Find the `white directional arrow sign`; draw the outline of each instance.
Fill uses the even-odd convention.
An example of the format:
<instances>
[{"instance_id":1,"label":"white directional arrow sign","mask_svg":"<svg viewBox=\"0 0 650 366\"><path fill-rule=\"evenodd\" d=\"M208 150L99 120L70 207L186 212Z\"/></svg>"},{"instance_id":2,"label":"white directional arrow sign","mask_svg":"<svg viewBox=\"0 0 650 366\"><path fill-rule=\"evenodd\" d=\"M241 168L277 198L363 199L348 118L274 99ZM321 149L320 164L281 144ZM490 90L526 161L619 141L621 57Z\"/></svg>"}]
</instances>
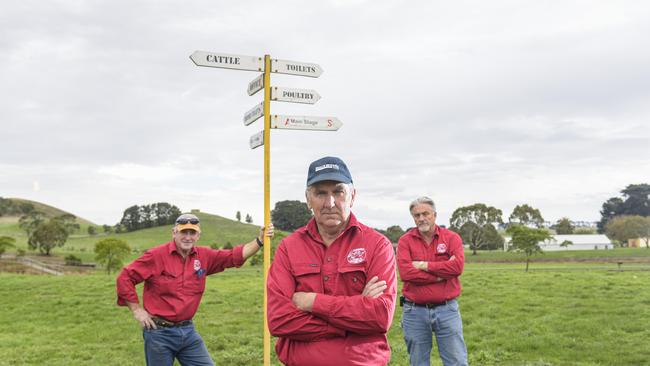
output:
<instances>
[{"instance_id":1,"label":"white directional arrow sign","mask_svg":"<svg viewBox=\"0 0 650 366\"><path fill-rule=\"evenodd\" d=\"M335 131L339 129L343 124L335 117L323 117L299 116L273 115L271 119L271 128L285 129L308 130Z\"/></svg>"},{"instance_id":2,"label":"white directional arrow sign","mask_svg":"<svg viewBox=\"0 0 650 366\"><path fill-rule=\"evenodd\" d=\"M190 57L193 62L198 66L222 68L253 71L264 71L264 62L263 58L255 56L236 55L220 53L215 53L203 51L195 51Z\"/></svg>"},{"instance_id":3,"label":"white directional arrow sign","mask_svg":"<svg viewBox=\"0 0 650 366\"><path fill-rule=\"evenodd\" d=\"M278 101L298 103L311 104L315 104L321 97L315 90L309 89L298 89L278 87L272 87L271 92L271 100Z\"/></svg>"},{"instance_id":4,"label":"white directional arrow sign","mask_svg":"<svg viewBox=\"0 0 650 366\"><path fill-rule=\"evenodd\" d=\"M245 113L243 121L245 126L249 125L264 115L264 102L262 102L257 105L247 112Z\"/></svg>"},{"instance_id":5,"label":"white directional arrow sign","mask_svg":"<svg viewBox=\"0 0 650 366\"><path fill-rule=\"evenodd\" d=\"M264 85L264 74L260 74L259 76L249 83L248 88L248 95L251 96L258 92L259 90L263 89Z\"/></svg>"},{"instance_id":6,"label":"white directional arrow sign","mask_svg":"<svg viewBox=\"0 0 650 366\"><path fill-rule=\"evenodd\" d=\"M293 61L273 59L271 61L271 72L278 73L295 75L313 77L318 77L322 74L323 70L319 65L312 63L308 63Z\"/></svg>"},{"instance_id":7,"label":"white directional arrow sign","mask_svg":"<svg viewBox=\"0 0 650 366\"><path fill-rule=\"evenodd\" d=\"M249 144L251 149L254 149L264 144L264 132L263 130L250 137Z\"/></svg>"}]
</instances>

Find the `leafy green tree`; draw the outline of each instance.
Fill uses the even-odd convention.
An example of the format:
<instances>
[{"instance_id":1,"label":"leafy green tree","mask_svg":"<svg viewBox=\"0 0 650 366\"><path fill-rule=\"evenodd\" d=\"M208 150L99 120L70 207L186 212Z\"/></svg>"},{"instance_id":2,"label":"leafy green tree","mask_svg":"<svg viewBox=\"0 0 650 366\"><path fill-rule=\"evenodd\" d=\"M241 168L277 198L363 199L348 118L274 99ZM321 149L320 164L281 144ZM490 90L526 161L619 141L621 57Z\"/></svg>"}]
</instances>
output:
<instances>
[{"instance_id":1,"label":"leafy green tree","mask_svg":"<svg viewBox=\"0 0 650 366\"><path fill-rule=\"evenodd\" d=\"M575 244L572 241L568 240L564 240L563 242L558 245L561 247L566 247L564 248L568 249L568 246Z\"/></svg>"},{"instance_id":2,"label":"leafy green tree","mask_svg":"<svg viewBox=\"0 0 650 366\"><path fill-rule=\"evenodd\" d=\"M245 221L247 223L251 224L253 221L252 216L248 214L246 214Z\"/></svg>"},{"instance_id":3,"label":"leafy green tree","mask_svg":"<svg viewBox=\"0 0 650 366\"><path fill-rule=\"evenodd\" d=\"M27 236L31 236L33 232L37 229L39 225L43 223L46 219L45 214L41 212L37 211L33 211L23 216L19 219L19 227L26 232Z\"/></svg>"},{"instance_id":4,"label":"leafy green tree","mask_svg":"<svg viewBox=\"0 0 650 366\"><path fill-rule=\"evenodd\" d=\"M532 207L527 204L517 205L509 217L509 224L518 224L526 226L533 226L539 228L543 227L544 220L539 210Z\"/></svg>"},{"instance_id":5,"label":"leafy green tree","mask_svg":"<svg viewBox=\"0 0 650 366\"><path fill-rule=\"evenodd\" d=\"M503 224L502 215L502 211L494 207L486 205L482 203L477 203L472 205L457 208L453 213L450 219L450 230L454 231L460 235L464 242L468 244L473 251L472 255L476 255L478 249L489 246L495 248L503 246L503 240L496 230L495 225Z\"/></svg>"},{"instance_id":6,"label":"leafy green tree","mask_svg":"<svg viewBox=\"0 0 650 366\"><path fill-rule=\"evenodd\" d=\"M39 224L35 230L29 235L28 242L29 248L34 250L37 249L43 254L49 256L52 249L56 247L60 247L64 245L69 235L69 228L60 220L54 218L43 223Z\"/></svg>"},{"instance_id":7,"label":"leafy green tree","mask_svg":"<svg viewBox=\"0 0 650 366\"><path fill-rule=\"evenodd\" d=\"M124 211L123 216L119 224L122 227L127 231L134 231L143 228L142 224L143 220L141 209L139 205L134 205L129 207Z\"/></svg>"},{"instance_id":8,"label":"leafy green tree","mask_svg":"<svg viewBox=\"0 0 650 366\"><path fill-rule=\"evenodd\" d=\"M404 235L405 231L398 225L392 225L394 226L390 226L385 230L385 234L387 238L392 242L390 243L397 243L400 237Z\"/></svg>"},{"instance_id":9,"label":"leafy green tree","mask_svg":"<svg viewBox=\"0 0 650 366\"><path fill-rule=\"evenodd\" d=\"M275 207L271 212L271 220L275 228L277 229L291 232L307 224L307 223L311 217L311 212L308 207L307 204L298 200L287 200L276 202Z\"/></svg>"},{"instance_id":10,"label":"leafy green tree","mask_svg":"<svg viewBox=\"0 0 650 366\"><path fill-rule=\"evenodd\" d=\"M598 223L598 231L605 234L608 221L617 216L630 215L636 215L645 217L650 216L650 184L631 184L621 191L623 198L617 197L613 197L607 200L602 206L601 215L601 219Z\"/></svg>"},{"instance_id":11,"label":"leafy green tree","mask_svg":"<svg viewBox=\"0 0 650 366\"><path fill-rule=\"evenodd\" d=\"M109 225L104 224L102 227L104 233L109 234L113 232L113 227Z\"/></svg>"},{"instance_id":12,"label":"leafy green tree","mask_svg":"<svg viewBox=\"0 0 650 366\"><path fill-rule=\"evenodd\" d=\"M4 254L7 249L15 247L15 240L13 237L5 236L0 236L0 255Z\"/></svg>"},{"instance_id":13,"label":"leafy green tree","mask_svg":"<svg viewBox=\"0 0 650 366\"><path fill-rule=\"evenodd\" d=\"M79 230L80 229L80 225L76 222L76 216L71 214L66 213L55 217L51 220L55 220L61 223L69 235Z\"/></svg>"},{"instance_id":14,"label":"leafy green tree","mask_svg":"<svg viewBox=\"0 0 650 366\"><path fill-rule=\"evenodd\" d=\"M182 214L179 208L166 202L159 202L157 203L149 204L140 206L136 205L127 208L124 212L119 224L122 230L129 232L146 228L171 224L173 224L175 219Z\"/></svg>"},{"instance_id":15,"label":"leafy green tree","mask_svg":"<svg viewBox=\"0 0 650 366\"><path fill-rule=\"evenodd\" d=\"M506 231L511 235L510 250L526 253L526 264L525 271L527 272L529 267L530 257L537 253L543 253L542 249L540 248L539 243L552 238L551 234L545 229L537 228L532 228L519 224L509 225Z\"/></svg>"},{"instance_id":16,"label":"leafy green tree","mask_svg":"<svg viewBox=\"0 0 650 366\"><path fill-rule=\"evenodd\" d=\"M87 231L90 236L94 236L97 235L97 230L94 226L90 225L89 227L88 225Z\"/></svg>"},{"instance_id":17,"label":"leafy green tree","mask_svg":"<svg viewBox=\"0 0 650 366\"><path fill-rule=\"evenodd\" d=\"M238 211L236 213L236 218L238 222L241 222L241 213L242 212Z\"/></svg>"},{"instance_id":18,"label":"leafy green tree","mask_svg":"<svg viewBox=\"0 0 650 366\"><path fill-rule=\"evenodd\" d=\"M129 254L131 250L127 243L123 240L114 238L108 238L98 241L95 245L94 252L96 253L95 260L104 265L109 275L112 271L116 271L123 267L123 261Z\"/></svg>"},{"instance_id":19,"label":"leafy green tree","mask_svg":"<svg viewBox=\"0 0 650 366\"><path fill-rule=\"evenodd\" d=\"M571 222L569 218L564 217L557 221L557 222L555 226L555 230L558 235L560 235L573 234L574 232L575 227L574 226Z\"/></svg>"},{"instance_id":20,"label":"leafy green tree","mask_svg":"<svg viewBox=\"0 0 650 366\"><path fill-rule=\"evenodd\" d=\"M485 240L488 244L484 245L484 249L493 250L504 250L505 245L505 240L503 236L498 232L497 228L491 225L487 225L483 227L484 232Z\"/></svg>"},{"instance_id":21,"label":"leafy green tree","mask_svg":"<svg viewBox=\"0 0 650 366\"><path fill-rule=\"evenodd\" d=\"M606 226L606 233L607 237L622 246L627 246L628 239L644 238L647 248L650 247L648 241L648 237L650 237L650 217L646 217L636 215L632 216L618 216L609 220Z\"/></svg>"}]
</instances>

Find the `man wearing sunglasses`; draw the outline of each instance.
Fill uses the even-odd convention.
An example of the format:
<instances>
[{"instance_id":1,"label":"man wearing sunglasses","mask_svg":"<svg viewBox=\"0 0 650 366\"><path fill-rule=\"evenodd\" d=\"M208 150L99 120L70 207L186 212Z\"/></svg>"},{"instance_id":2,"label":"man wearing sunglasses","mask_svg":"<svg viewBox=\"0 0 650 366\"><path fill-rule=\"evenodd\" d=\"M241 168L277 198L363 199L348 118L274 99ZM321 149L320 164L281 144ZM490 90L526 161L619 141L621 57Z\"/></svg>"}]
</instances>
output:
<instances>
[{"instance_id":1,"label":"man wearing sunglasses","mask_svg":"<svg viewBox=\"0 0 650 366\"><path fill-rule=\"evenodd\" d=\"M280 243L269 271L268 284L268 323L271 334L278 337L275 349L280 361L287 365L306 366L386 365L390 359L390 349L386 336L391 324L395 307L396 287L395 257L392 246L386 237L358 221L351 211L356 194L351 175L345 163L337 157L325 157L311 163L308 172L306 195L307 203L315 215L304 227L298 229Z\"/></svg>"},{"instance_id":2,"label":"man wearing sunglasses","mask_svg":"<svg viewBox=\"0 0 650 366\"><path fill-rule=\"evenodd\" d=\"M199 218L192 214L184 214L178 217L173 228L171 241L148 250L140 257L123 269L117 279L118 306L128 306L143 330L146 364L158 366L172 366L175 358L183 365L214 365L201 336L196 332L192 319L200 303L205 287L207 276L231 267L239 267L262 247L263 235L273 237L273 225L264 234L264 228L260 228L259 236L250 242L228 250L218 250L207 247L195 245L200 238L201 230ZM135 285L144 281L143 300L144 307L140 305Z\"/></svg>"}]
</instances>

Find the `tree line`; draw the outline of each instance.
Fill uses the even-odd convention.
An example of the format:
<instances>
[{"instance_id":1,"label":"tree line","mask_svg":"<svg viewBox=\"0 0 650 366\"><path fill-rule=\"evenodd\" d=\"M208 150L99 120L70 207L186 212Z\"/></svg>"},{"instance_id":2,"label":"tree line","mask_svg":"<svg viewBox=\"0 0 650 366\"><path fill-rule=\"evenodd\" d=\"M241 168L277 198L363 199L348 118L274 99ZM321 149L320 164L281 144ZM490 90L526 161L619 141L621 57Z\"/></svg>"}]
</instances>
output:
<instances>
[{"instance_id":1,"label":"tree line","mask_svg":"<svg viewBox=\"0 0 650 366\"><path fill-rule=\"evenodd\" d=\"M501 210L483 203L476 203L472 205L457 208L451 216L449 229L458 233L475 255L479 249L491 250L504 248L505 240L498 229L503 229L516 242L541 238L536 243L551 238L551 232L544 228L545 221L539 209L526 204L517 205L505 222ZM628 238L646 238L650 236L650 184L631 184L621 191L623 198L613 197L603 203L602 217L598 225L598 232L603 233L620 246L626 246ZM292 231L305 225L313 215L305 203L295 200L278 201L271 213L271 220L276 228L285 231ZM563 217L550 227L559 235L592 232L587 230L576 228L568 217ZM406 232L397 224L384 229L377 229L395 243ZM563 242L561 246L569 246L572 242ZM647 239L645 239L646 246L650 247Z\"/></svg>"}]
</instances>

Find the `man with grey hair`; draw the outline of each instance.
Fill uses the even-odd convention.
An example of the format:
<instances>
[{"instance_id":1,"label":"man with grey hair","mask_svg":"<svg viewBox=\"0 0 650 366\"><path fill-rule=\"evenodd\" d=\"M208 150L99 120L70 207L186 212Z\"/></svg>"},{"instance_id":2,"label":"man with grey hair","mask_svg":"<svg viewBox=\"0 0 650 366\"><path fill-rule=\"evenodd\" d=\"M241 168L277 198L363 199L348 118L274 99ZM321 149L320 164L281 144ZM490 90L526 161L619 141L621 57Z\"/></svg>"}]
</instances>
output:
<instances>
[{"instance_id":1,"label":"man with grey hair","mask_svg":"<svg viewBox=\"0 0 650 366\"><path fill-rule=\"evenodd\" d=\"M363 365L374 366L387 364L391 357L386 335L393 318L396 294L395 258L389 239L359 222L351 211L356 195L349 169L340 158L324 157L311 163L308 170L306 197L308 206L313 210L314 216L305 227L300 228L280 243L268 275L268 323L271 334L278 337L275 349L279 359L283 364L295 366Z\"/></svg>"},{"instance_id":2,"label":"man with grey hair","mask_svg":"<svg viewBox=\"0 0 650 366\"><path fill-rule=\"evenodd\" d=\"M229 250L218 250L207 247L195 245L200 238L201 230L199 217L192 214L183 214L176 219L172 232L172 241L149 249L140 257L123 269L117 279L118 305L128 307L143 330L146 364L156 366L172 366L175 358L183 365L214 365L202 338L195 329L192 319L200 303L206 284L206 276L219 272L230 267L239 267L262 247L264 229L260 228L259 236L247 244L243 244ZM135 285L144 281L143 302L144 307L140 305ZM273 237L273 228L271 224L265 235Z\"/></svg>"},{"instance_id":3,"label":"man with grey hair","mask_svg":"<svg viewBox=\"0 0 650 366\"><path fill-rule=\"evenodd\" d=\"M462 322L456 298L462 293L459 277L462 273L464 265L464 251L460 235L434 224L437 216L434 200L427 197L419 197L410 204L409 209L416 227L410 230L399 239L397 256L400 278L404 282L400 302L403 307L403 315L401 324L410 359L410 366L429 366L432 347L432 334L435 333L439 353L444 366L467 365L467 352L462 330Z\"/></svg>"}]
</instances>

